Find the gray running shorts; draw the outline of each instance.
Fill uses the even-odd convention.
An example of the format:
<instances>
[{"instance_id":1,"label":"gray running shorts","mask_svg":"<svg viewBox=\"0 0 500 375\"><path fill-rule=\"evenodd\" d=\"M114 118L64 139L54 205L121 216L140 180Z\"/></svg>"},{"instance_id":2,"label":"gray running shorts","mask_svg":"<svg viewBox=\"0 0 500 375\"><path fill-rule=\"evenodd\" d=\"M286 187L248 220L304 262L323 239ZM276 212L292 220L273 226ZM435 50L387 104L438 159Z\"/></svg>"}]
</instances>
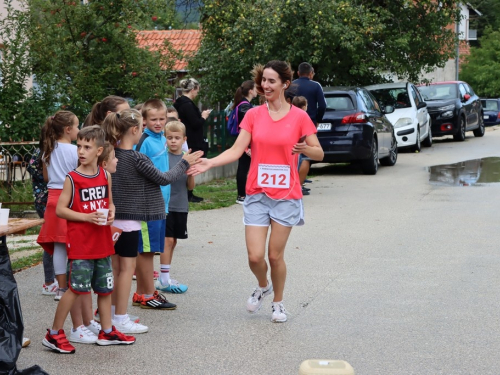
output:
<instances>
[{"instance_id":1,"label":"gray running shorts","mask_svg":"<svg viewBox=\"0 0 500 375\"><path fill-rule=\"evenodd\" d=\"M243 204L244 216L243 221L244 225L257 226L270 226L271 219L281 225L289 227L294 226L300 226L304 224L304 213L302 199L278 200L271 199L263 193L253 195L247 195Z\"/></svg>"}]
</instances>

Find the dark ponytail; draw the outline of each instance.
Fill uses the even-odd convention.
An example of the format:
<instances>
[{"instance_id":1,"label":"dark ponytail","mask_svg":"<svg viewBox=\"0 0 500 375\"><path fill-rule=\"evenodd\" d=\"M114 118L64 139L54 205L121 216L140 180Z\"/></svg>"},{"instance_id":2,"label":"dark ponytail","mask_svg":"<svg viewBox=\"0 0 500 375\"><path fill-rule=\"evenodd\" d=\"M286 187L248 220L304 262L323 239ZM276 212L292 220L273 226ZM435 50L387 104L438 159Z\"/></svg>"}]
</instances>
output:
<instances>
[{"instance_id":1,"label":"dark ponytail","mask_svg":"<svg viewBox=\"0 0 500 375\"><path fill-rule=\"evenodd\" d=\"M238 105L248 96L250 91L254 89L256 83L252 80L248 80L244 82L243 82L239 88L237 89L234 97L232 109L233 109Z\"/></svg>"}]
</instances>

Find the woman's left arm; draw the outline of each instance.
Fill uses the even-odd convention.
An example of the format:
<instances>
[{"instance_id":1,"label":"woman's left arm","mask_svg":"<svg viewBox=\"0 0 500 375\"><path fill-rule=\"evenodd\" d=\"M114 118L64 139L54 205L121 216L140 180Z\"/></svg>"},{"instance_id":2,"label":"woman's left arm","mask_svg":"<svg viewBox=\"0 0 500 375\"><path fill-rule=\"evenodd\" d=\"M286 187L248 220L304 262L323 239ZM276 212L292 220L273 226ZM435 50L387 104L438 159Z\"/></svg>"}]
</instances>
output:
<instances>
[{"instance_id":1,"label":"woman's left arm","mask_svg":"<svg viewBox=\"0 0 500 375\"><path fill-rule=\"evenodd\" d=\"M312 134L307 136L304 142L298 143L292 149L293 153L301 153L305 155L309 158L316 161L322 161L324 157L324 153L322 148L316 135L317 134Z\"/></svg>"}]
</instances>

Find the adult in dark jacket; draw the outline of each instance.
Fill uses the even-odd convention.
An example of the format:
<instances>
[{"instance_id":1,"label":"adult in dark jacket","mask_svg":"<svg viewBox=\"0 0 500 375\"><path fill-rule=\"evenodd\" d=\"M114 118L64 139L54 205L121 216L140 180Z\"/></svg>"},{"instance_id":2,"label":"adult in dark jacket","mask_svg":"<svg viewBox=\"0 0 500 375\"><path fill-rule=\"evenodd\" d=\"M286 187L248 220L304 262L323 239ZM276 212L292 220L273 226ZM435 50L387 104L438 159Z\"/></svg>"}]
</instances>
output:
<instances>
[{"instance_id":1,"label":"adult in dark jacket","mask_svg":"<svg viewBox=\"0 0 500 375\"><path fill-rule=\"evenodd\" d=\"M241 86L237 89L234 97L232 110L238 106L238 126L242 121L247 111L252 108L251 102L257 95L255 83L253 80L247 80L241 84ZM236 203L243 204L246 194L246 182L251 160L251 151L248 147L239 159L236 177L237 185L237 198Z\"/></svg>"},{"instance_id":2,"label":"adult in dark jacket","mask_svg":"<svg viewBox=\"0 0 500 375\"><path fill-rule=\"evenodd\" d=\"M200 90L200 85L198 81L192 78L181 80L180 87L182 91L182 96L175 101L174 106L178 113L180 121L185 125L186 129L187 142L192 152L201 150L202 151L207 152L204 139L204 127L211 110L206 110L201 112L194 102ZM203 201L203 198L195 196L192 190L188 190L188 198L190 202L199 202Z\"/></svg>"},{"instance_id":3,"label":"adult in dark jacket","mask_svg":"<svg viewBox=\"0 0 500 375\"><path fill-rule=\"evenodd\" d=\"M326 109L326 100L321 86L318 82L311 80L314 76L314 69L309 63L304 62L299 65L298 70L299 79L293 81L294 92L296 96L304 96L307 100L307 113L316 126L322 119ZM310 166L310 162L305 160L301 160L301 164L299 164L299 172L300 180L302 184L305 182ZM308 191L303 189L304 195L309 195Z\"/></svg>"}]
</instances>

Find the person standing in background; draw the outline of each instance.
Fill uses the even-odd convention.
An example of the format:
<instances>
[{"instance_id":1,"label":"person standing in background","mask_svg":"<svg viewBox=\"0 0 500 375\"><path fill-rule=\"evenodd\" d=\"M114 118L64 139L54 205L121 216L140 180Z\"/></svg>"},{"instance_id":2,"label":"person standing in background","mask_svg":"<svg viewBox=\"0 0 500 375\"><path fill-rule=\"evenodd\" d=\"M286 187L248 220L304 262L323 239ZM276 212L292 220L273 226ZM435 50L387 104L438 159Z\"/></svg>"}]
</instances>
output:
<instances>
[{"instance_id":1,"label":"person standing in background","mask_svg":"<svg viewBox=\"0 0 500 375\"><path fill-rule=\"evenodd\" d=\"M182 92L182 96L177 99L173 106L177 110L180 120L186 127L187 140L189 147L193 153L200 150L204 152L204 156L206 157L207 150L205 146L204 135L204 129L206 120L210 114L211 110L206 110L201 112L194 102L194 100L198 95L201 87L198 81L192 78L181 80L180 85ZM195 196L192 190L188 190L188 198L189 202L197 203L203 201L203 198Z\"/></svg>"},{"instance_id":2,"label":"person standing in background","mask_svg":"<svg viewBox=\"0 0 500 375\"><path fill-rule=\"evenodd\" d=\"M238 125L240 125L247 111L253 107L250 103L257 95L255 84L254 80L247 80L241 84L241 86L237 89L234 97L232 109L238 108L237 118L238 120ZM236 203L243 204L246 194L245 190L248 172L250 167L251 157L251 149L248 147L238 160L238 165L236 177L237 187L237 196Z\"/></svg>"},{"instance_id":3,"label":"person standing in background","mask_svg":"<svg viewBox=\"0 0 500 375\"><path fill-rule=\"evenodd\" d=\"M293 81L292 85L295 87L295 96L302 96L306 98L308 105L306 111L316 127L322 119L326 109L326 102L322 87L318 82L312 80L315 74L312 66L308 62L304 62L298 65L298 79ZM301 155L299 163L299 173L301 184L305 182L310 167L310 163L307 159L305 161Z\"/></svg>"}]
</instances>

